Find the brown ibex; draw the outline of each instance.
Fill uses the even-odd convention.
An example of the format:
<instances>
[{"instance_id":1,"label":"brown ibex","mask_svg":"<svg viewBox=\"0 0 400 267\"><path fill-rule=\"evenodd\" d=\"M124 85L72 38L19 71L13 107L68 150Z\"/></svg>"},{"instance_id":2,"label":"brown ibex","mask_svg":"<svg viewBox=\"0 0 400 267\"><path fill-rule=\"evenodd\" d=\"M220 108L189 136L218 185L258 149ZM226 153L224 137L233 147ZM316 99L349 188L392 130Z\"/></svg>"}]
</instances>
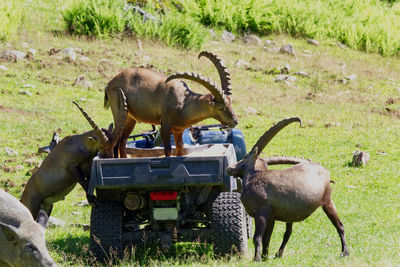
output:
<instances>
[{"instance_id":1,"label":"brown ibex","mask_svg":"<svg viewBox=\"0 0 400 267\"><path fill-rule=\"evenodd\" d=\"M165 156L171 156L170 136L172 132L176 146L176 156L182 155L183 149L182 132L189 126L208 118L213 118L230 127L236 127L238 119L233 110L231 103L231 81L229 73L219 57L207 51L199 53L199 58L203 56L211 60L217 69L221 80L221 88L213 82L197 74L191 73L178 73L167 77L162 74L146 68L135 68L124 70L112 79L105 88L104 108L111 107L116 127L124 127L119 144L120 157L126 157L126 146L127 140L137 121L154 124L161 125L161 135L164 146ZM118 91L120 87L127 98L128 115L122 126L116 121L120 116L119 98L121 97ZM209 90L212 94L199 94L192 92L182 81L172 81L176 79L186 79L197 82Z\"/></svg>"},{"instance_id":2,"label":"brown ibex","mask_svg":"<svg viewBox=\"0 0 400 267\"><path fill-rule=\"evenodd\" d=\"M52 267L57 266L50 256L46 247L44 233L44 226L46 225L48 217L46 215L43 211L40 212L38 218L39 223L35 222L29 210L14 197L0 189L0 266L5 266L22 267L26 266L39 267Z\"/></svg>"},{"instance_id":3,"label":"brown ibex","mask_svg":"<svg viewBox=\"0 0 400 267\"><path fill-rule=\"evenodd\" d=\"M64 138L59 142L45 159L39 168L28 181L22 194L21 201L31 212L35 219L40 208L50 216L51 211L54 203L63 199L75 186L78 182L83 187L86 193L88 188L88 181L90 174L91 164L93 159L98 153L105 158L113 157L113 146L115 146L114 140L117 140L122 128L116 128L112 131L112 123L108 130L99 128L96 124L80 106L76 102L72 102L79 108L94 130L81 134L68 136ZM120 109L121 120L126 114L126 104L124 104L124 98L121 98ZM88 200L92 205L95 201L95 198L87 195Z\"/></svg>"},{"instance_id":4,"label":"brown ibex","mask_svg":"<svg viewBox=\"0 0 400 267\"><path fill-rule=\"evenodd\" d=\"M261 261L261 255L267 259L270 239L276 221L286 222L286 229L283 240L276 257L281 257L287 242L291 234L293 222L302 221L312 214L320 205L337 230L341 240L343 257L349 254L346 243L343 224L339 220L335 206L331 198L330 176L328 171L319 164L307 160L290 157L271 157L262 159L258 158L261 152L275 135L282 129L289 124L296 121L301 122L300 118L294 117L280 122L267 131L257 142L248 154L241 161L227 168L227 174L243 178L241 200L249 215L255 218L255 232L253 240L255 247L254 261ZM295 166L282 170L268 170L268 164L296 164Z\"/></svg>"}]
</instances>

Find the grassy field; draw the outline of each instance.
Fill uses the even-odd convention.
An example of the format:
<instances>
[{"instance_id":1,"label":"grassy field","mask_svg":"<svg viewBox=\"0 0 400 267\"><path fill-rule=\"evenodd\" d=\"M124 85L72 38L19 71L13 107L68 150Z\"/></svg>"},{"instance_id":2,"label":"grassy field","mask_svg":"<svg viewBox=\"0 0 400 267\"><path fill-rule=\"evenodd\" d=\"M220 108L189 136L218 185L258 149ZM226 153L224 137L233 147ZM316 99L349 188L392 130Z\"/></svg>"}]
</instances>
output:
<instances>
[{"instance_id":1,"label":"grassy field","mask_svg":"<svg viewBox=\"0 0 400 267\"><path fill-rule=\"evenodd\" d=\"M302 39L294 39L284 35L271 35L262 39L272 39L278 46L292 42L298 57L271 52L259 46L246 45L240 39L229 44L214 40L207 43L202 49L212 51L222 57L231 73L234 99L233 106L240 118L239 128L244 132L249 149L265 130L281 119L291 116L301 116L305 127L289 126L276 137L264 151L262 155L293 155L311 159L324 165L335 181L333 198L345 227L350 254L348 258L340 258L340 240L335 230L321 209L303 222L295 224L293 233L282 259L269 259L269 265L340 266L387 266L400 265L400 240L398 236L400 229L400 76L400 59L396 57L383 57L342 48L323 40L319 46L312 46ZM90 130L90 126L71 102L77 99L100 126L105 127L112 121L111 111L103 109L103 89L107 82L122 69L149 64L155 69L168 74L178 71L194 71L211 77L217 82L218 77L210 63L203 59L198 61L197 56L200 51L171 48L156 42L126 38L96 40L65 35L61 12L66 1L33 0L22 1L26 15L25 27L7 42L0 43L1 47L26 51L31 48L38 50L34 60L23 60L16 63L1 62L8 70L0 70L0 188L9 190L14 196L19 197L29 176L25 174L43 159L44 155L36 153L38 148L48 144L54 131L58 131L61 137ZM97 265L88 251L89 233L72 224L90 223L90 208L73 206L77 202L86 198L83 190L77 186L72 193L55 205L52 216L64 220L68 226L48 229L46 233L47 242L51 255L60 266ZM209 247L180 244L177 255L164 255L150 248L122 261L117 265L187 266L262 266L266 263L252 263L254 248L250 239L249 256L243 259L234 256L216 260ZM271 69L283 67L287 63L291 65L291 72L306 71L311 77L299 77L292 86L274 82L276 75L267 74ZM48 55L51 48L61 49L66 47L75 47L79 56L89 57L89 61L70 62ZM366 167L354 168L349 165L356 148L368 152L372 158ZM270 256L278 250L284 230L284 223L277 223L270 245ZM87 89L72 85L77 75L84 75L93 82L93 88ZM236 67L238 58L250 62L251 68ZM135 133L150 129L147 124L138 124ZM345 77L356 74L355 80L344 83ZM197 92L207 92L192 83L191 88ZM6 152L6 146L18 153L10 156ZM19 90L30 91L32 95L19 94ZM250 106L258 112L253 114L247 111ZM203 123L217 123L213 119Z\"/></svg>"}]
</instances>

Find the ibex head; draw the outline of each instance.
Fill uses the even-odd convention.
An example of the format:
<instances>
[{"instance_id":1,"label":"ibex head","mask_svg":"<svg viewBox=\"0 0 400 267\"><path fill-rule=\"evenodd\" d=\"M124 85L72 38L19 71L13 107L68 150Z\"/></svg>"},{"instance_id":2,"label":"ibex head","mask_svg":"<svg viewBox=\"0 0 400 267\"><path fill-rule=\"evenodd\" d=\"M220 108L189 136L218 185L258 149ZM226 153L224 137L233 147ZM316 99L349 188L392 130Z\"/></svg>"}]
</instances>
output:
<instances>
[{"instance_id":1,"label":"ibex head","mask_svg":"<svg viewBox=\"0 0 400 267\"><path fill-rule=\"evenodd\" d=\"M167 82L173 79L182 78L191 80L199 83L209 90L214 97L210 105L212 109L214 116L212 116L223 124L227 125L232 128L238 124L238 118L235 113L232 107L232 101L230 97L232 88L231 87L231 80L230 75L222 61L219 57L207 51L204 51L199 54L198 58L203 56L211 60L217 69L221 80L221 84L222 88L207 78L205 78L198 74L185 72L183 73L179 73L169 76L166 81Z\"/></svg>"},{"instance_id":2,"label":"ibex head","mask_svg":"<svg viewBox=\"0 0 400 267\"><path fill-rule=\"evenodd\" d=\"M123 126L118 128L113 129L113 124L111 123L108 128L109 129L99 128L98 126L84 110L74 101L73 102L78 108L82 113L94 130L93 131L93 135L90 135L86 141L92 144L98 151L103 158L114 158L114 148L118 141L123 129ZM124 122L127 115L127 108L126 99L124 94L120 88L119 90L121 95L120 100L120 110L119 115L120 113L119 121ZM119 123L119 125L123 125L123 123Z\"/></svg>"},{"instance_id":3,"label":"ibex head","mask_svg":"<svg viewBox=\"0 0 400 267\"><path fill-rule=\"evenodd\" d=\"M297 122L302 123L300 117L290 117L292 118L285 119L281 121L272 127L262 135L250 151L242 160L228 167L227 170L228 175L236 177L243 177L245 173L255 168L256 161L262 151L273 138L279 132L288 125L293 122Z\"/></svg>"}]
</instances>

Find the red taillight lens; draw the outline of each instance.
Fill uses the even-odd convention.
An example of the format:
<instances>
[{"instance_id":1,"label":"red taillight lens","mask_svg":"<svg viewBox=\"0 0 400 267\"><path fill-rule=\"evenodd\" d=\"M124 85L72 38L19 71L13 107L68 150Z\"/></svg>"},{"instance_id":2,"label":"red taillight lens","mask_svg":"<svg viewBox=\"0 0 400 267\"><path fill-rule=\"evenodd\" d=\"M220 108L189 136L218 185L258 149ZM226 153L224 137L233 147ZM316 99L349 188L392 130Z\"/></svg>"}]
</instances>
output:
<instances>
[{"instance_id":1,"label":"red taillight lens","mask_svg":"<svg viewBox=\"0 0 400 267\"><path fill-rule=\"evenodd\" d=\"M159 191L157 192L150 192L150 197L152 201L173 200L176 200L177 198L177 192L175 191Z\"/></svg>"}]
</instances>

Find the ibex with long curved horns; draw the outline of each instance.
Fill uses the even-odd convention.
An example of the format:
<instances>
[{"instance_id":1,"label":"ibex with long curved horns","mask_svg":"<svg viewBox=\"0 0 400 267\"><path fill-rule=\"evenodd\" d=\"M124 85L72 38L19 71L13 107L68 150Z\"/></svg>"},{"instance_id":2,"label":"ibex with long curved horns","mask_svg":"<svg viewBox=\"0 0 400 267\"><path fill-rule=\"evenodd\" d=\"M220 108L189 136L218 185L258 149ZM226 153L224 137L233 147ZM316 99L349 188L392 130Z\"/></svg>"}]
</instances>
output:
<instances>
[{"instance_id":1,"label":"ibex with long curved horns","mask_svg":"<svg viewBox=\"0 0 400 267\"><path fill-rule=\"evenodd\" d=\"M258 158L261 152L279 131L292 122L301 122L300 118L294 117L280 122L267 131L257 142L246 156L242 160L227 168L227 174L243 178L241 200L249 215L255 218L255 232L253 240L255 247L254 261L260 261L262 256L267 258L270 239L276 221L286 222L286 229L283 240L276 257L281 257L291 234L293 222L302 221L313 213L320 205L337 230L342 244L342 257L349 254L346 243L343 224L339 219L335 206L331 198L330 176L328 171L319 164L307 160L290 157L271 157L263 159ZM282 170L269 170L267 166L275 164L296 164L295 166Z\"/></svg>"},{"instance_id":2,"label":"ibex with long curved horns","mask_svg":"<svg viewBox=\"0 0 400 267\"><path fill-rule=\"evenodd\" d=\"M234 127L239 123L231 104L231 86L230 75L219 57L207 51L199 53L199 58L203 56L211 60L217 69L221 80L221 87L208 79L194 73L178 73L167 77L160 73L144 68L133 68L122 71L109 82L105 90L104 104L106 108L110 105L116 126L121 127L116 119L120 117L119 98L118 89L121 88L126 97L128 109L128 115L124 123L119 145L120 157L126 157L126 146L127 140L137 121L142 122L161 125L161 135L164 146L165 154L168 158L171 154L170 135L173 134L175 140L177 157L183 154L182 132L189 126L208 118L213 118L230 127ZM187 79L199 83L209 90L212 94L197 94L193 92L182 82L174 79Z\"/></svg>"},{"instance_id":3,"label":"ibex with long curved horns","mask_svg":"<svg viewBox=\"0 0 400 267\"><path fill-rule=\"evenodd\" d=\"M54 203L64 198L75 186L78 182L83 188L87 194L88 182L93 158L99 153L102 157L107 158L113 157L113 148L123 128L115 128L112 132L112 123L108 130L99 128L96 124L82 108L75 102L73 102L80 110L93 128L91 131L81 134L68 136L64 138L59 142L45 159L39 168L28 181L22 194L21 201L30 211L35 219L40 209L46 212L49 217ZM121 97L120 109L121 119L126 115L126 104L123 97ZM96 199L87 195L89 203L93 204Z\"/></svg>"}]
</instances>

